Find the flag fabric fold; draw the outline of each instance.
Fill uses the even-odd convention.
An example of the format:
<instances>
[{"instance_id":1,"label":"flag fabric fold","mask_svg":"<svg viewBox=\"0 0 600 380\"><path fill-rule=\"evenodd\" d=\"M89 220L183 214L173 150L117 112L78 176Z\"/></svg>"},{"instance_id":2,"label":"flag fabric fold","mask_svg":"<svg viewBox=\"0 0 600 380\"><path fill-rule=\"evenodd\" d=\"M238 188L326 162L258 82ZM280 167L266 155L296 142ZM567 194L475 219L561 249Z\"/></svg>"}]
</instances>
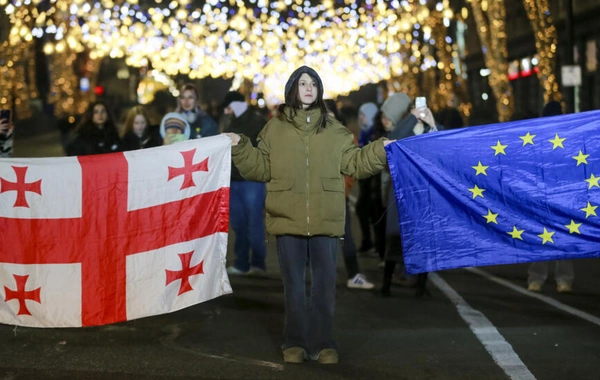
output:
<instances>
[{"instance_id":1,"label":"flag fabric fold","mask_svg":"<svg viewBox=\"0 0 600 380\"><path fill-rule=\"evenodd\" d=\"M37 327L72 327L102 325L174 311L232 292L225 269L229 214L230 140L225 136L215 136L162 147L122 153L77 157L0 160L0 323Z\"/></svg>"},{"instance_id":2,"label":"flag fabric fold","mask_svg":"<svg viewBox=\"0 0 600 380\"><path fill-rule=\"evenodd\" d=\"M401 140L386 147L398 208L405 264L409 274L464 267L595 257L600 257L600 117L600 111L582 113L497 124L429 134Z\"/></svg>"}]
</instances>

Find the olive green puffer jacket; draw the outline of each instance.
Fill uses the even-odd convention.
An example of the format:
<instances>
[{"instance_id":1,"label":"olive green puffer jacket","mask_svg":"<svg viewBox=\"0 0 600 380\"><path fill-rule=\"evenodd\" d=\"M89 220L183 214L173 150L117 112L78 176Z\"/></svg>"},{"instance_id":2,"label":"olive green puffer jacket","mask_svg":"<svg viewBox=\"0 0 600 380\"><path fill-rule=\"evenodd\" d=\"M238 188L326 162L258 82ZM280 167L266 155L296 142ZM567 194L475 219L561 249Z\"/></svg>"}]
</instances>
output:
<instances>
[{"instance_id":1,"label":"olive green puffer jacket","mask_svg":"<svg viewBox=\"0 0 600 380\"><path fill-rule=\"evenodd\" d=\"M292 123L280 119L276 117L270 120L259 135L258 145L255 149L248 138L242 135L239 144L232 147L232 160L244 178L251 181L267 182L266 211L266 226L268 234L277 235L296 235L307 236L322 235L336 237L344 235L345 207L344 174L360 180L381 172L386 163L386 155L383 145L383 139L378 140L361 149L355 145L353 136L349 130L330 116L325 129L318 132L318 125L321 115L319 108L310 110L299 110Z\"/></svg>"}]
</instances>

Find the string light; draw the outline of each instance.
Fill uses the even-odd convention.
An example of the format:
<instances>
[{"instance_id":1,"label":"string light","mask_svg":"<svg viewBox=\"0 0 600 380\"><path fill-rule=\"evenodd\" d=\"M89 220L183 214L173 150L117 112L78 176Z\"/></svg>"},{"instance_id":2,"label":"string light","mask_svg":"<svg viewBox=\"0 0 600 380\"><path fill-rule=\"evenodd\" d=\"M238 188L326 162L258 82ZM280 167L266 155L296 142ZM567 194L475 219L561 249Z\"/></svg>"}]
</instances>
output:
<instances>
[{"instance_id":1,"label":"string light","mask_svg":"<svg viewBox=\"0 0 600 380\"><path fill-rule=\"evenodd\" d=\"M557 37L557 32L551 17L547 0L524 0L524 4L528 17L533 28L539 60L538 65L539 70L537 75L544 92L543 96L546 103L552 100L557 101L562 100L562 95L560 91L555 71L556 61Z\"/></svg>"},{"instance_id":2,"label":"string light","mask_svg":"<svg viewBox=\"0 0 600 380\"><path fill-rule=\"evenodd\" d=\"M491 71L489 78L489 83L496 99L496 106L500 122L509 121L514 111L513 91L508 78L508 72L506 30L506 12L503 0L494 0L489 2L486 0L472 0L470 3L472 8L472 12L476 23L478 34L480 38L484 57L487 68Z\"/></svg>"},{"instance_id":3,"label":"string light","mask_svg":"<svg viewBox=\"0 0 600 380\"><path fill-rule=\"evenodd\" d=\"M414 64L408 62L412 53L420 54L427 43L412 43L414 34L421 35L414 25L423 25L431 13L425 0L388 1L372 0L359 5L350 0L317 2L256 0L250 9L244 1L224 0L210 0L199 8L192 8L190 0L163 1L140 7L136 1L110 0L91 1L81 0L51 0L46 8L27 9L21 0L12 0L10 17L12 28L10 42L13 46L24 38L44 38L47 42L44 50L47 55L60 55L67 63L71 54L89 51L90 59L122 58L132 67L151 67L170 76L181 74L194 78L240 76L254 84L254 92L263 92L268 103L273 104L282 101L282 88L290 73L298 66L304 64L314 67L328 84L325 97L334 97L355 90L365 84L388 80L409 65L414 70ZM452 16L446 0L440 10L447 24ZM418 57L421 64L432 54L425 51L426 57ZM30 25L22 22L29 15ZM33 6L42 0L31 0ZM60 60L52 59L56 67Z\"/></svg>"},{"instance_id":4,"label":"string light","mask_svg":"<svg viewBox=\"0 0 600 380\"><path fill-rule=\"evenodd\" d=\"M20 43L16 46L12 46L6 41L0 44L0 108L9 109L15 109L15 115L12 120L28 118L32 116L30 105L30 95L36 94L35 85L35 81L31 82L31 76L27 76L27 69L32 66L33 57L32 44L25 42Z\"/></svg>"}]
</instances>

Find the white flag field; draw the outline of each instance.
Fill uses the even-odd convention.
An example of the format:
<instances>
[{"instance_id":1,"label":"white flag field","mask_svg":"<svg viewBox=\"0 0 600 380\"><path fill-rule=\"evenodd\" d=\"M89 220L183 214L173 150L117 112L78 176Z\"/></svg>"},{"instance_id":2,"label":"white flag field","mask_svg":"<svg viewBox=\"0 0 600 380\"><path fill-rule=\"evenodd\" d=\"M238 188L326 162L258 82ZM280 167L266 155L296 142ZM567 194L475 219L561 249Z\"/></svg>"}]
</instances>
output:
<instances>
[{"instance_id":1,"label":"white flag field","mask_svg":"<svg viewBox=\"0 0 600 380\"><path fill-rule=\"evenodd\" d=\"M231 158L231 141L224 134L155 148L119 153L78 157L11 159L0 159L0 230L3 238L0 247L0 323L36 327L75 327L101 325L172 312L232 292L225 268L228 235Z\"/></svg>"}]
</instances>

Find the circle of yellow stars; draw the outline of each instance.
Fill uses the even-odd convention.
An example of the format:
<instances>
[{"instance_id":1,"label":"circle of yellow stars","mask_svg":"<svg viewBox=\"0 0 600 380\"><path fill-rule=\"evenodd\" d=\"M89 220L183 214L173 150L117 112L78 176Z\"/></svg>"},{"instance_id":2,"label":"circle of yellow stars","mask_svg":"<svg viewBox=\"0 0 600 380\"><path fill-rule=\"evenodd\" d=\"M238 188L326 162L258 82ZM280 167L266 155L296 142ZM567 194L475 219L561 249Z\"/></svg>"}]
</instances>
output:
<instances>
[{"instance_id":1,"label":"circle of yellow stars","mask_svg":"<svg viewBox=\"0 0 600 380\"><path fill-rule=\"evenodd\" d=\"M542 233L537 235L541 240L542 245L549 243L554 244L553 237L556 231L549 231L545 226ZM565 149L563 144L567 138L555 134L554 138L547 141L552 144L552 150L561 149ZM489 147L494 150L494 156L505 155L509 144L502 144L499 139L496 144ZM585 154L580 149L578 154L572 157L576 162L576 166L587 165L590 154ZM519 137L522 141L522 147L529 145L535 145L534 139L538 136L527 131L527 134ZM592 216L597 216L596 211L599 205L593 205L588 201L587 206L581 209L585 214L586 219ZM580 228L583 223L576 223L572 218L570 223L564 226L569 232L569 234L580 234ZM477 165L471 167L475 170L475 177L480 175L487 176L487 170L490 167L483 165L481 161L477 161ZM479 188L476 183L473 188L468 189L474 201L478 197L484 198L485 189ZM497 219L499 215L488 208L487 214L482 216L488 224L491 223L498 224ZM596 177L593 173L591 176L584 181L588 183L588 190L594 187L600 188L600 176ZM523 241L523 237L524 229L520 229L514 225L512 230L506 233L513 238Z\"/></svg>"}]
</instances>

